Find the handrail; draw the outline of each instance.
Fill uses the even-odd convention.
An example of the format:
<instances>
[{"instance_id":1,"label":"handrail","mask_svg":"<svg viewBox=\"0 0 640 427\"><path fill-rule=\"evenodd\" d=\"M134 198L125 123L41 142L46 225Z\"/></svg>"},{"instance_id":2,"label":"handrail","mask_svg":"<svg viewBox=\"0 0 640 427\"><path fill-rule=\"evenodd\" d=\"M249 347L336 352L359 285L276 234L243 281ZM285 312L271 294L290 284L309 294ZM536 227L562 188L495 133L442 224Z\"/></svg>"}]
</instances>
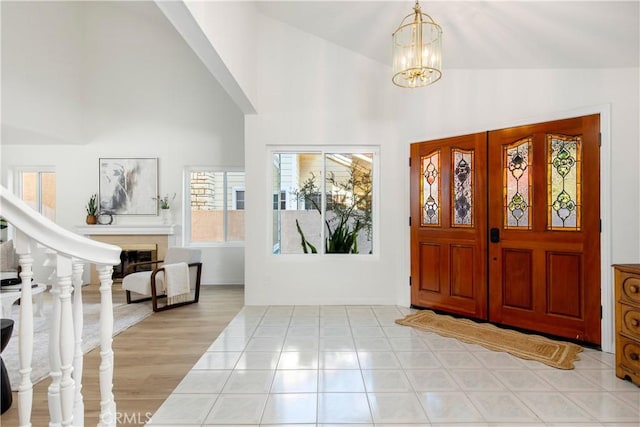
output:
<instances>
[{"instance_id":1,"label":"handrail","mask_svg":"<svg viewBox=\"0 0 640 427\"><path fill-rule=\"evenodd\" d=\"M60 254L97 264L108 265L119 265L121 248L117 246L95 241L67 230L37 212L3 186L0 184L0 215L6 219L9 223L42 245L55 250Z\"/></svg>"}]
</instances>

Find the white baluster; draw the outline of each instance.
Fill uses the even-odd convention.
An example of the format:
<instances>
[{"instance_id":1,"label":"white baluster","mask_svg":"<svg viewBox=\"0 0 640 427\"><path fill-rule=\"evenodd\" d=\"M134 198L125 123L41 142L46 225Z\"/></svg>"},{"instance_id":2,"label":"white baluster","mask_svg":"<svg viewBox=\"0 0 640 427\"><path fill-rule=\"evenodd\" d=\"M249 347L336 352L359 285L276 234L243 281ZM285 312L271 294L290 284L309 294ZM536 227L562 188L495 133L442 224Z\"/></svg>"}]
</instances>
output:
<instances>
[{"instance_id":1,"label":"white baluster","mask_svg":"<svg viewBox=\"0 0 640 427\"><path fill-rule=\"evenodd\" d=\"M60 293L59 285L56 279L57 271L57 254L52 251L47 253L47 259L44 264L49 267L53 267L53 271L49 278L51 281L51 301L52 307L49 328L49 361L51 382L48 388L48 403L50 420L49 427L57 427L61 426L62 416L60 394L61 371L60 350L60 327L61 323L60 318L61 312L59 295Z\"/></svg>"},{"instance_id":2,"label":"white baluster","mask_svg":"<svg viewBox=\"0 0 640 427\"><path fill-rule=\"evenodd\" d=\"M18 410L20 426L25 427L31 427L31 416L33 400L33 385L31 379L33 347L34 332L33 323L32 291L30 286L33 275L32 269L33 259L31 255L31 244L30 239L19 230L17 230L15 241L16 252L19 256L19 264L21 268L20 277L23 284L21 288L20 322L19 331L19 347L20 371L21 380L18 389Z\"/></svg>"},{"instance_id":3,"label":"white baluster","mask_svg":"<svg viewBox=\"0 0 640 427\"><path fill-rule=\"evenodd\" d=\"M74 333L73 315L71 304L72 263L70 258L66 256L58 255L57 268L58 281L60 292L59 296L61 313L60 318L60 351L61 373L60 391L62 415L62 426L71 426L73 421L73 407L75 392L75 383L72 377L75 338Z\"/></svg>"},{"instance_id":4,"label":"white baluster","mask_svg":"<svg viewBox=\"0 0 640 427\"><path fill-rule=\"evenodd\" d=\"M74 421L74 426L84 426L84 405L82 391L83 357L82 343L83 323L83 309L82 292L84 264L77 261L73 263L73 282L74 290L73 313L74 323L75 345L73 376L75 383Z\"/></svg>"},{"instance_id":5,"label":"white baluster","mask_svg":"<svg viewBox=\"0 0 640 427\"><path fill-rule=\"evenodd\" d=\"M62 416L60 393L61 371L60 350L59 344L60 342L61 311L59 295L60 293L59 284L54 281L51 291L52 301L52 308L49 329L49 358L51 382L48 388L48 402L50 418L49 427L57 427L61 426Z\"/></svg>"},{"instance_id":6,"label":"white baluster","mask_svg":"<svg viewBox=\"0 0 640 427\"><path fill-rule=\"evenodd\" d=\"M51 271L47 278L43 283L51 288L53 283L55 282L56 253L54 250L47 248L43 248L45 254L45 258L42 264L43 269L45 267ZM45 315L43 311L44 295L48 292L46 288L42 293L37 299L37 307L35 315L39 317L44 317Z\"/></svg>"},{"instance_id":7,"label":"white baluster","mask_svg":"<svg viewBox=\"0 0 640 427\"><path fill-rule=\"evenodd\" d=\"M112 348L113 326L113 310L111 289L113 281L112 279L113 267L109 265L97 265L96 267L100 281L101 305L100 319L101 341L101 350L100 377L101 409L98 427L111 427L115 426L116 405L112 391L113 389L113 380L114 360Z\"/></svg>"}]
</instances>

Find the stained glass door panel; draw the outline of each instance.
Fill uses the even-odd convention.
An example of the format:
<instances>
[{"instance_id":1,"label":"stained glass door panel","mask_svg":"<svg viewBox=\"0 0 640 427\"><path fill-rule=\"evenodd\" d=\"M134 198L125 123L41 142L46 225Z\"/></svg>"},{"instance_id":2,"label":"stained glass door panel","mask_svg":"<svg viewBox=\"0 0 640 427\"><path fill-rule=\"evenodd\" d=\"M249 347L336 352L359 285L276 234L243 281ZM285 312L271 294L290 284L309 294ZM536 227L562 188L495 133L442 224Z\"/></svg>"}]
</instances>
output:
<instances>
[{"instance_id":1,"label":"stained glass door panel","mask_svg":"<svg viewBox=\"0 0 640 427\"><path fill-rule=\"evenodd\" d=\"M531 200L532 168L530 151L532 146L532 139L529 137L503 146L503 165L504 215L504 227L510 229L524 229L526 230L531 228Z\"/></svg>"},{"instance_id":2,"label":"stained glass door panel","mask_svg":"<svg viewBox=\"0 0 640 427\"><path fill-rule=\"evenodd\" d=\"M441 204L440 195L440 178L441 174L440 163L440 150L435 151L421 158L422 180L421 187L422 225L428 225L435 226L440 225L440 208Z\"/></svg>"},{"instance_id":3,"label":"stained glass door panel","mask_svg":"<svg viewBox=\"0 0 640 427\"><path fill-rule=\"evenodd\" d=\"M581 198L582 164L581 158L582 150L582 136L571 136L548 134L546 138L547 151L546 155L547 167L547 206L548 210L547 223L547 229L554 230L579 231L581 226L581 220L582 202Z\"/></svg>"},{"instance_id":4,"label":"stained glass door panel","mask_svg":"<svg viewBox=\"0 0 640 427\"><path fill-rule=\"evenodd\" d=\"M475 185L474 187L475 150L465 150L454 148L452 151L452 175L453 179L452 192L452 227L474 227L474 211L473 206Z\"/></svg>"}]
</instances>

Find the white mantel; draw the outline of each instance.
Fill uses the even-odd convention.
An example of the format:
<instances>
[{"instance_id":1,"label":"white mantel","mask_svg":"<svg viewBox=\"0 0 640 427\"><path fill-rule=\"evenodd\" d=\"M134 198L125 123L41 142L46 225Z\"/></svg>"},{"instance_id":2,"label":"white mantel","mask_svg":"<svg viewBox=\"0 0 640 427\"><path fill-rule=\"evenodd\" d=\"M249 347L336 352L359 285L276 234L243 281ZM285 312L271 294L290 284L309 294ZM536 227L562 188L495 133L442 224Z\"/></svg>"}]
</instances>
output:
<instances>
[{"instance_id":1,"label":"white mantel","mask_svg":"<svg viewBox=\"0 0 640 427\"><path fill-rule=\"evenodd\" d=\"M87 236L92 239L124 248L131 245L150 244L154 245L157 249L157 259L164 259L168 247L176 246L176 242L179 232L179 226L175 224L170 224L166 225L162 224L120 224L116 225L80 225L75 227L76 233ZM94 267L92 268L90 283L100 283Z\"/></svg>"},{"instance_id":2,"label":"white mantel","mask_svg":"<svg viewBox=\"0 0 640 427\"><path fill-rule=\"evenodd\" d=\"M88 236L101 235L174 235L177 231L177 225L173 224L169 225L155 224L149 225L83 225L75 227L75 231L79 234Z\"/></svg>"}]
</instances>

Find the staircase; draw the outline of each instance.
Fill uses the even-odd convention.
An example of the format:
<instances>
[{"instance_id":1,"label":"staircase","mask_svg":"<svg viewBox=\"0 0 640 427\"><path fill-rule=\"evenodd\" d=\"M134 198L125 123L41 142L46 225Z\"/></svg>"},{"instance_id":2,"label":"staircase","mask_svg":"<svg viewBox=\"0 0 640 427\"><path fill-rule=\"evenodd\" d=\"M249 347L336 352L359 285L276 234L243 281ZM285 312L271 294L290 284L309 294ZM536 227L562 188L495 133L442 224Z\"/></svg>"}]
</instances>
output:
<instances>
[{"instance_id":1,"label":"staircase","mask_svg":"<svg viewBox=\"0 0 640 427\"><path fill-rule=\"evenodd\" d=\"M50 326L50 373L51 383L48 388L49 426L84 426L84 406L82 392L83 353L81 348L83 323L82 283L84 270L90 263L95 265L100 282L101 307L100 318L100 348L101 362L99 368L100 396L100 414L98 426L116 426L116 406L113 394L113 363L114 357L111 344L113 332L113 311L111 291L113 266L120 264L120 247L94 241L66 230L38 213L4 187L0 185L0 215L16 230L13 239L20 266L22 283L32 283L34 259L32 255L36 248L45 248L47 255L46 265L54 269L50 285L53 299L52 322ZM31 368L34 343L32 293L31 286L23 286L21 290L19 321L19 334L20 382L17 395L19 422L21 427L31 426L31 416L33 400L33 384L31 380Z\"/></svg>"}]
</instances>

